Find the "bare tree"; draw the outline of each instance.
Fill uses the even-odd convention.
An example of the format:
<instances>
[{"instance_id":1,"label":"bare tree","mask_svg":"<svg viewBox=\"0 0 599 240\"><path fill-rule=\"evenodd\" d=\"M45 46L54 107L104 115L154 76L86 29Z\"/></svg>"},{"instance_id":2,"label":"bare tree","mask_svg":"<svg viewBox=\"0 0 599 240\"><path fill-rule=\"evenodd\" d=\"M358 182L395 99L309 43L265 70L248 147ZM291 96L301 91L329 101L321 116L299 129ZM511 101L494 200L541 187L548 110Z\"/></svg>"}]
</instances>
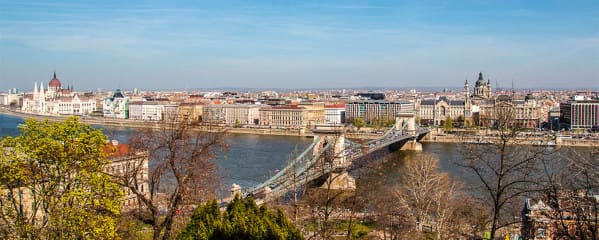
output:
<instances>
[{"instance_id":1,"label":"bare tree","mask_svg":"<svg viewBox=\"0 0 599 240\"><path fill-rule=\"evenodd\" d=\"M439 161L435 156L427 154L419 154L405 162L402 171L399 183L395 189L395 194L399 207L407 210L407 218L415 228L418 233L423 232L423 227L427 226L437 234L437 239L448 235L447 224L455 210L453 204L459 192L457 183L449 177L447 173L443 173L439 171Z\"/></svg>"},{"instance_id":2,"label":"bare tree","mask_svg":"<svg viewBox=\"0 0 599 240\"><path fill-rule=\"evenodd\" d=\"M306 173L302 176L308 176L315 173L321 177L310 184L304 183L305 192L301 204L307 207L305 208L310 211L309 216L309 222L317 224L316 229L312 232L308 238L325 239L330 239L335 232L338 220L345 219L347 214L352 214L342 210L349 208L353 205L357 205L359 201L353 201L351 197L355 197L355 191L339 189L337 185L344 175L330 171L334 168L335 160L344 155L344 149L335 148L339 140L338 136L335 136L330 139L327 139L319 151L323 151L313 165L308 167ZM351 230L347 230L347 234L352 234Z\"/></svg>"},{"instance_id":3,"label":"bare tree","mask_svg":"<svg viewBox=\"0 0 599 240\"><path fill-rule=\"evenodd\" d=\"M521 220L513 218L519 214L521 198L524 194L537 191L539 182L537 176L540 159L544 156L544 149L520 145L519 129L516 122L515 110L511 106L495 107L494 112L495 137L487 139L492 143L485 145L464 145L462 148L464 159L457 164L473 174L478 183L482 198L490 205L491 223L491 239L495 239L497 230L516 223Z\"/></svg>"},{"instance_id":4,"label":"bare tree","mask_svg":"<svg viewBox=\"0 0 599 240\"><path fill-rule=\"evenodd\" d=\"M577 153L574 158L570 158L571 172L576 174L572 175L571 186L571 192L575 192L577 196L572 198L575 200L572 204L573 207L570 211L575 215L576 238L583 239L599 239L599 154L599 150L593 149L583 153Z\"/></svg>"},{"instance_id":5,"label":"bare tree","mask_svg":"<svg viewBox=\"0 0 599 240\"><path fill-rule=\"evenodd\" d=\"M545 186L543 198L552 210L542 214L550 220L550 226L553 230L554 237L570 239L598 239L599 225L599 185L599 151L596 149L581 149L568 148L560 150L553 158L544 160L543 164L545 176ZM532 227L527 229L527 234L534 234Z\"/></svg>"},{"instance_id":6,"label":"bare tree","mask_svg":"<svg viewBox=\"0 0 599 240\"><path fill-rule=\"evenodd\" d=\"M406 221L409 217L408 211L404 208L398 206L397 199L395 195L394 188L384 187L385 184L383 179L376 179L375 182L370 182L370 194L363 196L367 201L366 209L368 213L367 219L369 218L376 223L377 227L376 231L382 239L388 239L392 240L408 238L409 232L415 228L411 221ZM373 185L377 188L372 189ZM368 191L364 191L363 193L368 193Z\"/></svg>"},{"instance_id":7,"label":"bare tree","mask_svg":"<svg viewBox=\"0 0 599 240\"><path fill-rule=\"evenodd\" d=\"M375 192L371 188L363 187L358 188L357 185L355 190L350 192L350 195L344 200L342 204L347 211L344 217L347 221L347 228L346 239L350 240L354 238L354 228L359 217L358 215L366 206L369 201L369 196ZM357 169L355 173L355 178L356 182L360 181L363 173L363 169Z\"/></svg>"},{"instance_id":8,"label":"bare tree","mask_svg":"<svg viewBox=\"0 0 599 240\"><path fill-rule=\"evenodd\" d=\"M321 175L326 177L321 187L314 188L310 189L306 197L308 203L312 208L313 218L318 224L318 229L313 237L316 237L324 239L329 239L334 232L332 221L331 223L332 218L336 212L336 207L339 203L341 197L345 191L333 189L333 181L340 175L334 175L326 172L328 164L331 164L334 154L334 149L330 148L323 154L322 158L317 161L313 167L312 171L319 171Z\"/></svg>"},{"instance_id":9,"label":"bare tree","mask_svg":"<svg viewBox=\"0 0 599 240\"><path fill-rule=\"evenodd\" d=\"M184 208L202 201L215 197L215 190L217 186L216 165L214 161L218 154L226 152L225 131L198 131L185 121L179 122L172 120L166 120L160 124L160 129L148 129L138 132L132 136L129 142L133 150L131 154L146 154L150 160L149 175L149 184L140 181L138 176L145 174L143 158L136 162L131 162L124 173L119 175L120 183L136 196L139 204L139 211L137 215L140 220L151 225L153 232L153 239L169 239L173 233L173 228L176 217Z\"/></svg>"},{"instance_id":10,"label":"bare tree","mask_svg":"<svg viewBox=\"0 0 599 240\"><path fill-rule=\"evenodd\" d=\"M273 207L285 210L287 214L292 215L293 222L298 226L302 226L305 214L303 212L304 208L302 203L301 198L306 192L307 189L306 184L307 186L306 178L301 178L299 170L300 166L294 160L300 155L298 150L296 146L292 154L288 158L287 165L290 166L289 171L285 174L285 178L292 182L289 187L289 194L291 194L290 205L286 199L287 195L285 193L284 197L277 199L269 204Z\"/></svg>"}]
</instances>

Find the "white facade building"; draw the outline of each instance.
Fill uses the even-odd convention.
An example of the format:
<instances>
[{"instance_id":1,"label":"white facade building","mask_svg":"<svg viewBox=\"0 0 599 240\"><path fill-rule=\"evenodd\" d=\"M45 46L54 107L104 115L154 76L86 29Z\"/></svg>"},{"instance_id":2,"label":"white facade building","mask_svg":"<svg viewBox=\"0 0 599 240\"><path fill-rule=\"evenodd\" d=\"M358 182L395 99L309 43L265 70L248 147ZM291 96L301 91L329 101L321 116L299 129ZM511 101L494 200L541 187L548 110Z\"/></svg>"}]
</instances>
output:
<instances>
[{"instance_id":1,"label":"white facade building","mask_svg":"<svg viewBox=\"0 0 599 240\"><path fill-rule=\"evenodd\" d=\"M449 99L445 96L432 99L421 100L417 111L417 115L420 120L419 125L423 123L429 125L441 125L447 118L451 118L452 120L457 122L461 117L463 122L465 118L470 118L472 110L468 99L464 100L459 100Z\"/></svg>"},{"instance_id":2,"label":"white facade building","mask_svg":"<svg viewBox=\"0 0 599 240\"><path fill-rule=\"evenodd\" d=\"M0 93L0 105L9 105L8 102L9 104L8 98L8 94L4 93Z\"/></svg>"},{"instance_id":3,"label":"white facade building","mask_svg":"<svg viewBox=\"0 0 599 240\"><path fill-rule=\"evenodd\" d=\"M25 96L23 100L22 111L32 113L36 113L40 114L47 113L46 98L43 88L43 83L40 83L40 87L38 91L38 87L37 82L35 82L34 87L34 92L31 94Z\"/></svg>"},{"instance_id":4,"label":"white facade building","mask_svg":"<svg viewBox=\"0 0 599 240\"><path fill-rule=\"evenodd\" d=\"M344 123L345 119L345 105L343 104L337 104L335 105L325 105L325 119L327 124L340 124Z\"/></svg>"},{"instance_id":5,"label":"white facade building","mask_svg":"<svg viewBox=\"0 0 599 240\"><path fill-rule=\"evenodd\" d=\"M104 149L105 153L107 153L110 161L107 165L104 166L104 171L108 174L116 177L118 180L126 175L130 176L135 173L138 190L145 195L149 194L149 164L147 152L133 152L129 145L120 143L113 139ZM123 211L127 211L135 209L139 203L136 195L129 189L121 185L121 189L125 194L122 199Z\"/></svg>"},{"instance_id":6,"label":"white facade building","mask_svg":"<svg viewBox=\"0 0 599 240\"><path fill-rule=\"evenodd\" d=\"M216 104L212 104L203 107L202 112L202 117L203 121L212 124L222 124L230 126L239 125L248 125L257 123L260 115L259 110L262 106L260 105L245 104L233 105L229 105L225 104L221 105Z\"/></svg>"},{"instance_id":7,"label":"white facade building","mask_svg":"<svg viewBox=\"0 0 599 240\"><path fill-rule=\"evenodd\" d=\"M177 110L178 106L176 104L172 104L165 102L153 102L129 102L129 119L149 121L161 121L168 118L173 117L177 117Z\"/></svg>"},{"instance_id":8,"label":"white facade building","mask_svg":"<svg viewBox=\"0 0 599 240\"><path fill-rule=\"evenodd\" d=\"M265 126L277 127L294 128L300 128L305 127L308 123L308 116L306 108L295 105L284 105L282 106L272 106L264 107L260 109L260 115L259 124Z\"/></svg>"},{"instance_id":9,"label":"white facade building","mask_svg":"<svg viewBox=\"0 0 599 240\"><path fill-rule=\"evenodd\" d=\"M124 96L120 90L121 89L117 89L114 94L110 97L104 99L103 104L103 116L107 118L114 118L125 119L129 118L129 98Z\"/></svg>"},{"instance_id":10,"label":"white facade building","mask_svg":"<svg viewBox=\"0 0 599 240\"><path fill-rule=\"evenodd\" d=\"M0 105L16 105L18 106L21 101L20 100L21 94L18 94L18 91L14 88L12 89L8 89L10 90L6 93L0 93Z\"/></svg>"},{"instance_id":11,"label":"white facade building","mask_svg":"<svg viewBox=\"0 0 599 240\"><path fill-rule=\"evenodd\" d=\"M80 97L77 93L72 97L60 97L56 98L51 101L47 102L47 108L48 112L52 114L69 115L86 115L91 113L96 110L96 101L94 97L86 97L84 96Z\"/></svg>"}]
</instances>

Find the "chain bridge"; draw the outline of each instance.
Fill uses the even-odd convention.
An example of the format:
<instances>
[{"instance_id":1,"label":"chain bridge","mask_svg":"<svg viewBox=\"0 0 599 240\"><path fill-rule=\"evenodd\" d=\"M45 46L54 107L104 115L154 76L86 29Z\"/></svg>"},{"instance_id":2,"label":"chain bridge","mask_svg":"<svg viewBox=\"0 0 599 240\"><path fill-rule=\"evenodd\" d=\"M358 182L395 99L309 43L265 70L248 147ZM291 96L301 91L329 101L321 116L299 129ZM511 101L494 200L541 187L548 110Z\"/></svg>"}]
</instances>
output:
<instances>
[{"instance_id":1,"label":"chain bridge","mask_svg":"<svg viewBox=\"0 0 599 240\"><path fill-rule=\"evenodd\" d=\"M311 130L315 133L314 141L299 155L289 162L287 166L271 177L246 193L253 196L258 203L265 202L278 198L289 192L297 191L301 187L320 179L330 177L332 173L336 176L345 174L346 179L348 170L358 167L357 162L367 162L373 160L372 154L387 147L393 151L397 149L422 151L422 147L418 142L429 130L418 126L415 122L413 113L401 113L396 116L396 123L379 138L362 143L356 143L345 138L344 133L345 129L341 126L320 126ZM241 189L232 189L233 194Z\"/></svg>"}]
</instances>

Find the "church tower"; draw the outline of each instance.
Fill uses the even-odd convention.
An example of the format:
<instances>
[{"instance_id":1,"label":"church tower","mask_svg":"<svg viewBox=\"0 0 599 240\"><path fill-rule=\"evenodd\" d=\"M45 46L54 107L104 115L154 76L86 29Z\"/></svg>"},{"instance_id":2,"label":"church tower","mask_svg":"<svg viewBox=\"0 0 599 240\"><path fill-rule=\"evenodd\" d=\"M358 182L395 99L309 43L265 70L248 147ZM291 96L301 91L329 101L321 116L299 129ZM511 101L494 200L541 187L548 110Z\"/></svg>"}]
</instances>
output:
<instances>
[{"instance_id":1,"label":"church tower","mask_svg":"<svg viewBox=\"0 0 599 240\"><path fill-rule=\"evenodd\" d=\"M479 76L478 79L475 84L474 92L473 97L481 98L486 99L490 98L491 88L490 80L486 81L484 79L482 72L479 72Z\"/></svg>"},{"instance_id":2,"label":"church tower","mask_svg":"<svg viewBox=\"0 0 599 240\"><path fill-rule=\"evenodd\" d=\"M490 98L491 96L491 83L490 79L487 79L487 92L486 90L487 94L487 98Z\"/></svg>"},{"instance_id":3,"label":"church tower","mask_svg":"<svg viewBox=\"0 0 599 240\"><path fill-rule=\"evenodd\" d=\"M46 111L46 104L45 99L46 101L46 96L44 92L43 83L44 82L40 82L39 99L39 112L41 113L45 113Z\"/></svg>"},{"instance_id":4,"label":"church tower","mask_svg":"<svg viewBox=\"0 0 599 240\"><path fill-rule=\"evenodd\" d=\"M471 102L470 98L469 85L468 81L466 78L464 85L464 111L463 116L466 118L470 117Z\"/></svg>"},{"instance_id":5,"label":"church tower","mask_svg":"<svg viewBox=\"0 0 599 240\"><path fill-rule=\"evenodd\" d=\"M465 98L468 99L470 94L469 89L469 84L467 79L466 78L464 85L464 90Z\"/></svg>"},{"instance_id":6,"label":"church tower","mask_svg":"<svg viewBox=\"0 0 599 240\"><path fill-rule=\"evenodd\" d=\"M34 86L33 99L37 99L38 97L38 87L37 82L34 82Z\"/></svg>"}]
</instances>

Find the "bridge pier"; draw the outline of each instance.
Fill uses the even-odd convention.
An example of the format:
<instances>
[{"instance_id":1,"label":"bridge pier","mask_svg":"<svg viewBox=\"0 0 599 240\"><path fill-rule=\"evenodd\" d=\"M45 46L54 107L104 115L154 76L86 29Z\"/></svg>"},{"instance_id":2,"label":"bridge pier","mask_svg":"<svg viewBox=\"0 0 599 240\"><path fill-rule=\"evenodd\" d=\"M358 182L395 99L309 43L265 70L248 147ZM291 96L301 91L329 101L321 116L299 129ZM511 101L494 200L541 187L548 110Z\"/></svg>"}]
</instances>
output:
<instances>
[{"instance_id":1,"label":"bridge pier","mask_svg":"<svg viewBox=\"0 0 599 240\"><path fill-rule=\"evenodd\" d=\"M337 173L333 172L329 174L326 180L320 188L322 188L334 190L355 190L356 186L355 179L349 175L347 171L342 171L344 172Z\"/></svg>"},{"instance_id":2,"label":"bridge pier","mask_svg":"<svg viewBox=\"0 0 599 240\"><path fill-rule=\"evenodd\" d=\"M422 152L422 144L420 143L415 139L414 139L405 143L400 149L400 150L407 151L413 151Z\"/></svg>"}]
</instances>

